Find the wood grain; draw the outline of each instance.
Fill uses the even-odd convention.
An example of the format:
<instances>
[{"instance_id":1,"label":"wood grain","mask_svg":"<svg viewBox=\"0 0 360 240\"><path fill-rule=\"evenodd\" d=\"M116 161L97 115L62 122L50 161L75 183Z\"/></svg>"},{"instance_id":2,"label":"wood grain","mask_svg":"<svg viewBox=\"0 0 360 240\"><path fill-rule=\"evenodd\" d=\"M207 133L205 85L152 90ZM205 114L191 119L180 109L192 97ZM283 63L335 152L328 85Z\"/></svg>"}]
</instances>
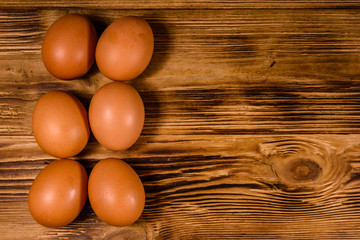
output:
<instances>
[{"instance_id":1,"label":"wood grain","mask_svg":"<svg viewBox=\"0 0 360 240\"><path fill-rule=\"evenodd\" d=\"M215 1L104 1L50 1L34 0L28 1L4 0L0 4L0 239L358 239L360 231L360 67L360 3L356 1ZM30 216L27 205L27 194L34 178L46 165L55 159L40 150L33 137L31 127L32 109L40 96L50 90L61 89L75 94L87 107L92 96L98 88L110 81L101 74L95 65L83 78L71 81L61 81L51 76L44 67L40 56L42 39L46 31L57 18L72 11L87 15L94 23L99 34L114 20L125 15L143 16L150 24L155 34L155 50L150 65L142 75L129 82L138 90L144 101L146 112L145 125L141 136L135 145L126 151L114 152L105 149L91 136L88 145L75 159L81 162L89 172L98 160L108 157L117 157L125 160L136 170L144 184L146 192L146 206L142 217L133 225L121 228L109 226L97 218L88 202L78 218L68 226L56 230L40 226Z\"/></svg>"}]
</instances>

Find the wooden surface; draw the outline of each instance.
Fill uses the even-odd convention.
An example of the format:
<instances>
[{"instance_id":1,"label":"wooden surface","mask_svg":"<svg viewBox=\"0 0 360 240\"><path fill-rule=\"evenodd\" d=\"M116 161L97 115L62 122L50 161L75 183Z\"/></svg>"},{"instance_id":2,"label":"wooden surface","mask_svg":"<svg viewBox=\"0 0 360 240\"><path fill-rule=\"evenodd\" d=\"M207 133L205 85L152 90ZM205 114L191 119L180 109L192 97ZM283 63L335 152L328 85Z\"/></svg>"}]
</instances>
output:
<instances>
[{"instance_id":1,"label":"wooden surface","mask_svg":"<svg viewBox=\"0 0 360 240\"><path fill-rule=\"evenodd\" d=\"M182 0L118 1L2 0L0 7L0 239L360 239L360 1L264 1L260 0L230 1L188 1ZM145 124L141 137L131 149L121 152L114 152L104 149L92 137L83 152L75 157L90 171L97 161L106 157L118 157L128 162L140 175L146 190L146 205L142 217L132 226L121 228L109 226L98 219L88 203L78 218L68 226L57 229L44 228L32 220L27 207L27 194L34 178L54 158L42 152L34 140L31 128L31 116L34 105L40 96L50 90L61 89L73 93L87 106L95 91L109 81L95 67L81 79L70 81L57 80L46 71L40 56L42 39L49 26L59 17L69 12L81 13L92 19L99 33L111 22L125 15L137 15L145 18L153 28L155 39L155 51L150 65L140 77L129 82L138 90L143 99L146 110Z\"/></svg>"}]
</instances>

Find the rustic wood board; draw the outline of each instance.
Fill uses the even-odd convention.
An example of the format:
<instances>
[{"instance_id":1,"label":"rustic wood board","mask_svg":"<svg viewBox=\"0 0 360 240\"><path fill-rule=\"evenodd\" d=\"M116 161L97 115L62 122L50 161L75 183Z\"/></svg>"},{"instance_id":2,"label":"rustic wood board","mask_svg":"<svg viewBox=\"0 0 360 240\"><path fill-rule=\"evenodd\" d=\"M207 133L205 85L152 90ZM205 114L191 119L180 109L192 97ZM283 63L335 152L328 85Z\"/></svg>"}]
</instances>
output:
<instances>
[{"instance_id":1,"label":"rustic wood board","mask_svg":"<svg viewBox=\"0 0 360 240\"><path fill-rule=\"evenodd\" d=\"M271 239L359 239L360 232L360 1L268 1L256 0L234 1L186 1L182 0L160 1L86 1L34 0L28 1L2 0L0 7L0 239ZM55 20L69 11L87 15L94 23L99 33L109 24L121 16L134 15L144 17L152 26L155 37L155 51L150 65L142 75L129 82L138 90L144 101L146 112L145 125L141 136L135 145L127 151L115 152L104 149L92 136L83 152L76 157L89 171L98 160L108 157L117 157L125 160L137 171L145 186L147 201L142 217L133 225L121 228L109 226L97 218L88 203L78 218L66 227L55 229L45 228L35 222L30 215L27 206L27 195L32 182L41 169L55 159L40 150L32 136L31 117L34 105L40 96L50 90L61 89L74 93L87 107L94 92L101 86L110 81L101 74L95 65L83 78L71 81L61 81L51 76L44 67L40 55L42 39L46 31Z\"/></svg>"}]
</instances>

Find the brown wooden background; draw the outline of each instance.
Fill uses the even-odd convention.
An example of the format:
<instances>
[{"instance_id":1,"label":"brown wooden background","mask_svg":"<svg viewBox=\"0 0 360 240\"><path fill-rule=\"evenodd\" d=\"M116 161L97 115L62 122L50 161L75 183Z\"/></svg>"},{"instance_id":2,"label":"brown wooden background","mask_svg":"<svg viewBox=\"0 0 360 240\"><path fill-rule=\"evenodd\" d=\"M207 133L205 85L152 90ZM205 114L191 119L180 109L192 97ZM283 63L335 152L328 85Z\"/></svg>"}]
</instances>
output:
<instances>
[{"instance_id":1,"label":"brown wooden background","mask_svg":"<svg viewBox=\"0 0 360 240\"><path fill-rule=\"evenodd\" d=\"M280 239L360 239L360 1L291 1L237 0L221 1L153 0L145 1L127 0L121 1L1 0L0 5L0 239ZM88 203L78 218L70 225L57 229L48 229L37 224L30 215L27 206L28 191L37 173L54 159L40 150L34 140L31 128L31 116L34 105L40 96L50 90L61 89L75 94L87 107L94 91L109 81L94 66L88 74L81 79L70 81L57 80L48 73L43 65L40 54L42 39L46 31L55 20L68 12L82 13L92 19L99 33L111 22L125 15L137 15L145 18L153 28L155 39L155 51L150 65L142 75L129 82L141 93L146 109L145 127L140 138L131 149L121 152L112 152L101 147L92 137L83 152L76 158L90 171L97 161L106 157L118 157L128 162L140 175L146 190L146 206L141 218L132 226L121 228L108 226L96 217Z\"/></svg>"}]
</instances>

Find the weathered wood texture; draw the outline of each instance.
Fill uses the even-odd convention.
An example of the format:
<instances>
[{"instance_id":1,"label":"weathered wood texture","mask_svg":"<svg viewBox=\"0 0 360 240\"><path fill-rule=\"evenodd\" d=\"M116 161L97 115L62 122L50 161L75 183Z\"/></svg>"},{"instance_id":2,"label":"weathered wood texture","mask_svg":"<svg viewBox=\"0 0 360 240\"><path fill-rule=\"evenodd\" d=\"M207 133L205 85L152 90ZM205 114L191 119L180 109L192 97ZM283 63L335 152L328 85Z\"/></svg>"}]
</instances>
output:
<instances>
[{"instance_id":1,"label":"weathered wood texture","mask_svg":"<svg viewBox=\"0 0 360 240\"><path fill-rule=\"evenodd\" d=\"M39 0L25 1L5 0L0 2L0 239L248 239L359 239L360 231L360 1L355 1L159 1L45 1ZM146 206L142 216L133 226L118 228L107 225L97 218L88 203L76 221L63 228L51 229L40 226L31 218L27 206L28 191L37 173L54 159L41 151L34 140L31 129L31 114L37 99L49 90L60 89L74 93L87 107L94 91L109 81L94 67L81 79L70 81L57 80L46 71L40 56L42 39L46 31L55 20L67 12L78 12L91 18L100 34L106 26L119 17L126 15L141 16L148 20L155 34L155 49L153 58L147 70L139 77L129 82L138 90L144 101L146 112L145 126L139 141L127 151L115 152L104 149L92 137L83 152L75 157L90 171L97 161L106 157L118 157L127 161L140 175L146 190Z\"/></svg>"}]
</instances>

